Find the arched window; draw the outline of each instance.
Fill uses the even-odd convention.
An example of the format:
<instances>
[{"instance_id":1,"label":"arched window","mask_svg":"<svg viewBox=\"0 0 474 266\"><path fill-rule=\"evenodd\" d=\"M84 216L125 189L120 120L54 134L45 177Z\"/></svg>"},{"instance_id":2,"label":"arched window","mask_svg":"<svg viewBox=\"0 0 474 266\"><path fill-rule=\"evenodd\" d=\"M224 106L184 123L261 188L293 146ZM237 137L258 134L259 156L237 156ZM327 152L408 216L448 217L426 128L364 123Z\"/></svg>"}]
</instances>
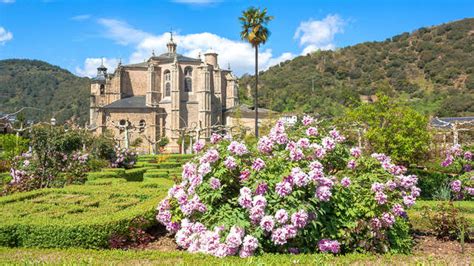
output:
<instances>
[{"instance_id":1,"label":"arched window","mask_svg":"<svg viewBox=\"0 0 474 266\"><path fill-rule=\"evenodd\" d=\"M171 86L170 82L167 82L165 85L165 97L170 97L171 95Z\"/></svg>"},{"instance_id":2,"label":"arched window","mask_svg":"<svg viewBox=\"0 0 474 266\"><path fill-rule=\"evenodd\" d=\"M184 84L184 91L187 92L192 92L192 68L190 67L186 67L184 71L184 77L185 75Z\"/></svg>"},{"instance_id":3,"label":"arched window","mask_svg":"<svg viewBox=\"0 0 474 266\"><path fill-rule=\"evenodd\" d=\"M100 95L104 95L105 93L105 86L106 85L102 84L100 86Z\"/></svg>"},{"instance_id":4,"label":"arched window","mask_svg":"<svg viewBox=\"0 0 474 266\"><path fill-rule=\"evenodd\" d=\"M171 74L169 70L165 70L164 75L164 96L166 97L170 97L171 95Z\"/></svg>"}]
</instances>

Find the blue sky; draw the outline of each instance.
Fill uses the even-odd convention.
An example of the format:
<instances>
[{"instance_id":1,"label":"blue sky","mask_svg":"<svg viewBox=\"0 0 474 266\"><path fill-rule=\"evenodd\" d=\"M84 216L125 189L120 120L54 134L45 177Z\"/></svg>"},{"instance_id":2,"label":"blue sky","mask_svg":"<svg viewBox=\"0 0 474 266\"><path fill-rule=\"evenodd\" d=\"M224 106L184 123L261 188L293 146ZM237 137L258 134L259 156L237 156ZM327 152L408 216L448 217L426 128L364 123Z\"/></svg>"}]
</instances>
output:
<instances>
[{"instance_id":1,"label":"blue sky","mask_svg":"<svg viewBox=\"0 0 474 266\"><path fill-rule=\"evenodd\" d=\"M269 25L272 32L270 39L261 49L260 58L262 70L274 64L317 49L333 49L366 41L379 41L403 32L473 16L474 8L472 1L422 1L418 0L404 1L370 1L302 0L284 1L204 0L146 1L102 0L98 1L48 0L0 0L0 59L13 58L39 59L65 68L78 75L93 75L100 58L104 58L107 66L113 69L120 59L125 63L139 62L148 58L154 49L157 54L164 51L171 27L175 33L179 52L194 57L211 49L219 53L219 64L225 68L229 63L238 75L252 71L253 63L252 49L239 38L240 25L237 18L247 6L267 7L269 13L276 18Z\"/></svg>"}]
</instances>

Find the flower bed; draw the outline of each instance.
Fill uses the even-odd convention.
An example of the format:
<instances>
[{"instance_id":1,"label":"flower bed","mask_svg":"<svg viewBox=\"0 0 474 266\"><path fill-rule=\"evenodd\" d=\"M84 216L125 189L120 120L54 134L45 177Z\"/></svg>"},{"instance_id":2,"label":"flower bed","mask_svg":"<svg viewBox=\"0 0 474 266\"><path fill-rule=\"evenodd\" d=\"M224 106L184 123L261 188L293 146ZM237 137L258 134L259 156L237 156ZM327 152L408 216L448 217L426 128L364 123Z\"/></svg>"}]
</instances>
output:
<instances>
[{"instance_id":1,"label":"flower bed","mask_svg":"<svg viewBox=\"0 0 474 266\"><path fill-rule=\"evenodd\" d=\"M199 142L193 147L200 156L183 166L182 181L169 190L168 195L159 205L157 219L175 234L176 242L182 248L194 253L200 252L220 257L235 255L246 257L265 252L294 253L344 253L356 251L391 252L410 252L412 244L405 209L413 205L420 192L415 175L404 175L406 168L392 164L390 158L382 154L365 157L358 148L351 148L344 144L344 137L336 130L318 128L313 118L306 117L295 125L288 125L280 121L272 129L270 134L261 138L256 147L218 135L211 136L211 143L206 150L204 142Z\"/></svg>"},{"instance_id":2,"label":"flower bed","mask_svg":"<svg viewBox=\"0 0 474 266\"><path fill-rule=\"evenodd\" d=\"M172 185L172 181L160 178L155 178L152 186L143 182L127 182L121 178L106 178L89 181L84 185L74 185L56 189L44 189L14 194L0 198L0 246L50 247L66 247L105 248L109 247L109 240L112 234L126 233L131 222L137 217L144 217L148 222L147 227L157 223L153 221L156 202L164 197L168 188Z\"/></svg>"}]
</instances>

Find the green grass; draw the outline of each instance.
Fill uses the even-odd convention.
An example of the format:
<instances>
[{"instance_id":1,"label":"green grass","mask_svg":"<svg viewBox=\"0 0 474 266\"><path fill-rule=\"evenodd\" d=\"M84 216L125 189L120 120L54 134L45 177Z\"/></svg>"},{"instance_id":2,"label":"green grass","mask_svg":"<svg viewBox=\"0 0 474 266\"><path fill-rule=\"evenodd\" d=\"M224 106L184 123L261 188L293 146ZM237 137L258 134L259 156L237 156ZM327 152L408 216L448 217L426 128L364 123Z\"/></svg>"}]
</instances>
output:
<instances>
[{"instance_id":1,"label":"green grass","mask_svg":"<svg viewBox=\"0 0 474 266\"><path fill-rule=\"evenodd\" d=\"M85 264L90 265L200 265L319 265L347 265L351 264L366 265L408 264L413 265L468 265L470 260L470 255L455 255L433 256L419 254L409 255L390 255L350 254L342 256L337 256L322 254L305 255L269 254L243 259L236 257L228 257L222 259L200 254L192 254L176 251L171 252L134 250L125 251L121 250L102 250L68 249L63 250L55 249L33 249L17 248L13 249L0 247L0 264L7 264L36 265L40 264L57 265L81 265Z\"/></svg>"}]
</instances>

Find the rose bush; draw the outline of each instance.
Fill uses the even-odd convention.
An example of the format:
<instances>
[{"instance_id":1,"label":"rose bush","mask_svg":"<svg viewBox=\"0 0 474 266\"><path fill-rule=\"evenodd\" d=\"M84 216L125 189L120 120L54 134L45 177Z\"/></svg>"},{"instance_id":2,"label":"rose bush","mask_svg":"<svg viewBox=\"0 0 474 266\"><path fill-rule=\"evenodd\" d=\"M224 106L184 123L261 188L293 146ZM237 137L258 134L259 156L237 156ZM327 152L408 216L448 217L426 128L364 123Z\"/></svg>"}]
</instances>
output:
<instances>
[{"instance_id":1,"label":"rose bush","mask_svg":"<svg viewBox=\"0 0 474 266\"><path fill-rule=\"evenodd\" d=\"M404 175L406 168L392 164L388 156L380 153L365 157L358 148L351 148L344 144L345 139L337 130L318 127L314 119L307 116L292 126L279 120L267 136L261 137L255 147L226 136L213 135L209 145L199 141L193 148L200 155L184 165L181 182L170 189L166 198L159 204L157 218L170 232L175 233L176 244L190 252L200 252L220 257L235 255L246 257L263 252L302 253L316 252L343 253L355 251L391 252L410 252L412 241L405 209L413 205L420 192L415 175Z\"/></svg>"}]
</instances>

